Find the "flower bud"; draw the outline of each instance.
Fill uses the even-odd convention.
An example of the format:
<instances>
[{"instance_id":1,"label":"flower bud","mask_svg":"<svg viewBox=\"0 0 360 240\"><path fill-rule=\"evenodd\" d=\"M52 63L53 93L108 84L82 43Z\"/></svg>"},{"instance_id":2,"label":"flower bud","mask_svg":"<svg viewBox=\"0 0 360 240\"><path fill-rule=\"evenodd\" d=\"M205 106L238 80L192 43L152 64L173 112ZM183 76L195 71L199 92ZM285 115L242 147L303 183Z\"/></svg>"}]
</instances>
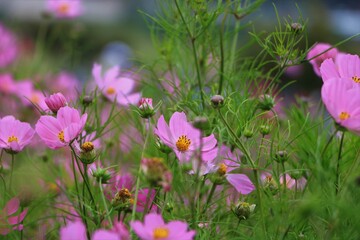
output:
<instances>
[{"instance_id":1,"label":"flower bud","mask_svg":"<svg viewBox=\"0 0 360 240\"><path fill-rule=\"evenodd\" d=\"M84 96L82 100L82 104L87 107L88 106L93 103L93 97L92 97L88 95Z\"/></svg>"},{"instance_id":2,"label":"flower bud","mask_svg":"<svg viewBox=\"0 0 360 240\"><path fill-rule=\"evenodd\" d=\"M259 108L264 111L268 111L272 109L275 105L275 103L274 98L267 94L263 95L261 95L258 100L258 108Z\"/></svg>"},{"instance_id":3,"label":"flower bud","mask_svg":"<svg viewBox=\"0 0 360 240\"><path fill-rule=\"evenodd\" d=\"M261 125L259 130L262 135L264 135L264 136L269 134L271 130L269 125Z\"/></svg>"},{"instance_id":4,"label":"flower bud","mask_svg":"<svg viewBox=\"0 0 360 240\"><path fill-rule=\"evenodd\" d=\"M243 133L243 135L247 138L251 138L254 134L253 130L246 128L245 129Z\"/></svg>"},{"instance_id":5,"label":"flower bud","mask_svg":"<svg viewBox=\"0 0 360 240\"><path fill-rule=\"evenodd\" d=\"M165 164L163 163L163 159L161 158L146 158L141 161L141 167L150 185L154 187L162 186L163 187L167 190L169 190L172 180L172 175Z\"/></svg>"},{"instance_id":6,"label":"flower bud","mask_svg":"<svg viewBox=\"0 0 360 240\"><path fill-rule=\"evenodd\" d=\"M156 145L158 149L162 152L166 154L168 154L172 152L172 149L166 145L158 138L156 142Z\"/></svg>"},{"instance_id":7,"label":"flower bud","mask_svg":"<svg viewBox=\"0 0 360 240\"><path fill-rule=\"evenodd\" d=\"M264 189L264 190L268 191L274 195L278 192L279 189L277 184L276 182L271 175L267 176L266 176L263 181Z\"/></svg>"},{"instance_id":8,"label":"flower bud","mask_svg":"<svg viewBox=\"0 0 360 240\"><path fill-rule=\"evenodd\" d=\"M215 95L211 97L211 102L213 107L215 108L219 108L223 106L224 102L224 97L220 95Z\"/></svg>"},{"instance_id":9,"label":"flower bud","mask_svg":"<svg viewBox=\"0 0 360 240\"><path fill-rule=\"evenodd\" d=\"M96 181L100 183L101 182L103 184L107 184L110 179L111 179L111 174L106 170L108 169L104 169L100 167L96 168L96 169L92 171L92 176L96 178Z\"/></svg>"},{"instance_id":10,"label":"flower bud","mask_svg":"<svg viewBox=\"0 0 360 240\"><path fill-rule=\"evenodd\" d=\"M81 150L80 153L79 157L81 161L85 164L90 164L94 162L96 160L97 156L96 152L94 148L94 144L91 142L84 142L80 147Z\"/></svg>"},{"instance_id":11,"label":"flower bud","mask_svg":"<svg viewBox=\"0 0 360 240\"><path fill-rule=\"evenodd\" d=\"M249 218L251 213L253 212L256 206L255 204L250 205L249 203L245 202L239 202L232 210L235 215L241 220L245 220Z\"/></svg>"},{"instance_id":12,"label":"flower bud","mask_svg":"<svg viewBox=\"0 0 360 240\"><path fill-rule=\"evenodd\" d=\"M45 98L45 102L49 109L55 114L56 114L58 110L62 107L63 107L67 105L67 103L66 99L62 93L57 93L50 95L51 96Z\"/></svg>"},{"instance_id":13,"label":"flower bud","mask_svg":"<svg viewBox=\"0 0 360 240\"><path fill-rule=\"evenodd\" d=\"M292 31L295 33L299 33L302 32L303 28L303 26L299 23L292 23L290 26Z\"/></svg>"},{"instance_id":14,"label":"flower bud","mask_svg":"<svg viewBox=\"0 0 360 240\"><path fill-rule=\"evenodd\" d=\"M130 209L133 204L134 200L133 201L132 195L127 188L122 188L117 192L111 202L111 204L114 208L115 210L122 211L124 210L125 211L129 209Z\"/></svg>"},{"instance_id":15,"label":"flower bud","mask_svg":"<svg viewBox=\"0 0 360 240\"><path fill-rule=\"evenodd\" d=\"M274 160L279 163L282 163L288 160L288 154L285 150L283 151L278 151L275 155Z\"/></svg>"},{"instance_id":16,"label":"flower bud","mask_svg":"<svg viewBox=\"0 0 360 240\"><path fill-rule=\"evenodd\" d=\"M152 102L152 98L141 98L138 104L139 112L140 116L143 118L148 118L152 117L155 113L154 106L153 108Z\"/></svg>"}]
</instances>

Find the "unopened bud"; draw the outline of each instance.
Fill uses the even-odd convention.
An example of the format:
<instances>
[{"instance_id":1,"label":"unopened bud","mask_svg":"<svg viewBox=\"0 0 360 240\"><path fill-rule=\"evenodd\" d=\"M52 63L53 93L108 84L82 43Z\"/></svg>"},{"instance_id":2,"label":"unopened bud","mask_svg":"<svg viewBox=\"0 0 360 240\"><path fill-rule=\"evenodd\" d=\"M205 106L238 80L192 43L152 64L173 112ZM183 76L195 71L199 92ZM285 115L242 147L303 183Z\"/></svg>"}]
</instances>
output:
<instances>
[{"instance_id":1,"label":"unopened bud","mask_svg":"<svg viewBox=\"0 0 360 240\"><path fill-rule=\"evenodd\" d=\"M132 195L127 188L122 188L117 192L111 202L111 204L115 209L120 211L129 209L133 204L133 200Z\"/></svg>"},{"instance_id":2,"label":"unopened bud","mask_svg":"<svg viewBox=\"0 0 360 240\"><path fill-rule=\"evenodd\" d=\"M234 214L240 219L243 220L245 220L249 218L251 213L254 211L256 205L254 204L250 205L249 203L245 202L240 202L232 209Z\"/></svg>"},{"instance_id":3,"label":"unopened bud","mask_svg":"<svg viewBox=\"0 0 360 240\"><path fill-rule=\"evenodd\" d=\"M271 130L269 125L261 125L259 130L262 135L264 135L264 136L269 134Z\"/></svg>"},{"instance_id":4,"label":"unopened bud","mask_svg":"<svg viewBox=\"0 0 360 240\"><path fill-rule=\"evenodd\" d=\"M92 171L92 176L96 178L96 181L103 184L107 184L110 179L111 179L111 174L106 170L108 169L104 169L100 167L98 167L98 168Z\"/></svg>"},{"instance_id":5,"label":"unopened bud","mask_svg":"<svg viewBox=\"0 0 360 240\"><path fill-rule=\"evenodd\" d=\"M275 155L275 156L274 160L279 163L282 163L288 160L288 153L285 151L278 151Z\"/></svg>"},{"instance_id":6,"label":"unopened bud","mask_svg":"<svg viewBox=\"0 0 360 240\"><path fill-rule=\"evenodd\" d=\"M292 23L290 26L292 31L296 33L298 33L302 32L303 28L303 26L299 23Z\"/></svg>"},{"instance_id":7,"label":"unopened bud","mask_svg":"<svg viewBox=\"0 0 360 240\"><path fill-rule=\"evenodd\" d=\"M166 154L168 154L172 152L172 149L166 145L159 139L157 139L156 144L157 148L162 152Z\"/></svg>"},{"instance_id":8,"label":"unopened bud","mask_svg":"<svg viewBox=\"0 0 360 240\"><path fill-rule=\"evenodd\" d=\"M93 100L93 97L87 95L85 96L84 96L82 100L82 104L85 106L90 106L88 105L92 104Z\"/></svg>"},{"instance_id":9,"label":"unopened bud","mask_svg":"<svg viewBox=\"0 0 360 240\"><path fill-rule=\"evenodd\" d=\"M215 95L211 97L211 102L213 107L215 108L219 108L223 106L224 102L224 97L220 95Z\"/></svg>"},{"instance_id":10,"label":"unopened bud","mask_svg":"<svg viewBox=\"0 0 360 240\"><path fill-rule=\"evenodd\" d=\"M152 98L141 98L141 99L138 104L139 113L142 118L148 118L152 117L155 113L154 106L153 108L152 102Z\"/></svg>"},{"instance_id":11,"label":"unopened bud","mask_svg":"<svg viewBox=\"0 0 360 240\"><path fill-rule=\"evenodd\" d=\"M251 138L254 134L253 130L246 128L245 129L243 133L243 135L247 138Z\"/></svg>"},{"instance_id":12,"label":"unopened bud","mask_svg":"<svg viewBox=\"0 0 360 240\"><path fill-rule=\"evenodd\" d=\"M81 161L85 164L90 164L94 162L96 160L97 156L96 152L94 148L94 144L91 142L84 142L80 147L81 150L80 153L79 157Z\"/></svg>"},{"instance_id":13,"label":"unopened bud","mask_svg":"<svg viewBox=\"0 0 360 240\"><path fill-rule=\"evenodd\" d=\"M45 98L45 102L49 109L55 114L56 114L58 110L62 107L63 107L67 105L67 103L66 99L62 93L57 93L50 95L51 96Z\"/></svg>"},{"instance_id":14,"label":"unopened bud","mask_svg":"<svg viewBox=\"0 0 360 240\"><path fill-rule=\"evenodd\" d=\"M209 125L208 119L205 117L196 117L193 122L193 126L198 129L200 130L204 130L208 129Z\"/></svg>"},{"instance_id":15,"label":"unopened bud","mask_svg":"<svg viewBox=\"0 0 360 240\"><path fill-rule=\"evenodd\" d=\"M258 108L259 108L264 111L268 111L272 109L274 107L275 103L274 98L267 94L263 95L261 95L258 100Z\"/></svg>"}]
</instances>

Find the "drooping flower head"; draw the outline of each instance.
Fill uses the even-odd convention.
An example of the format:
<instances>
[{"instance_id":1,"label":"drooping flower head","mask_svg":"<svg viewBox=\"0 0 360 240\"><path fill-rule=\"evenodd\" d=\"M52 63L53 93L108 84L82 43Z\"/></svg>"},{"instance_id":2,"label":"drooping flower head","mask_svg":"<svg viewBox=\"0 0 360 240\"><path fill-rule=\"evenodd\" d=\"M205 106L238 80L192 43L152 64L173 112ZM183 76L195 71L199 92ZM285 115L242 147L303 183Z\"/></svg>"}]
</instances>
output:
<instances>
[{"instance_id":1,"label":"drooping flower head","mask_svg":"<svg viewBox=\"0 0 360 240\"><path fill-rule=\"evenodd\" d=\"M6 235L8 234L13 230L23 231L23 226L21 223L24 219L26 215L28 210L27 208L19 214L17 215L14 214L18 211L20 204L19 199L17 198L11 198L13 199L9 200L3 210L0 211L0 235Z\"/></svg>"},{"instance_id":2,"label":"drooping flower head","mask_svg":"<svg viewBox=\"0 0 360 240\"><path fill-rule=\"evenodd\" d=\"M18 52L18 50L15 36L6 28L0 23L0 68L6 67L6 66L10 64L16 59Z\"/></svg>"},{"instance_id":3,"label":"drooping flower head","mask_svg":"<svg viewBox=\"0 0 360 240\"><path fill-rule=\"evenodd\" d=\"M186 116L184 112L175 112L170 119L169 125L166 123L163 115L159 118L156 129L155 128L155 133L160 139L163 143L173 149L177 157L181 163L187 162L193 157L197 157L196 154L200 147L200 144L202 147L201 152L207 152L212 150L216 147L217 141L212 133L209 137L202 137L200 141L201 134L200 130L193 127L187 120ZM208 159L201 159L205 161Z\"/></svg>"},{"instance_id":4,"label":"drooping flower head","mask_svg":"<svg viewBox=\"0 0 360 240\"><path fill-rule=\"evenodd\" d=\"M73 18L77 17L81 15L83 11L82 0L47 0L47 10L54 14L57 18Z\"/></svg>"},{"instance_id":5,"label":"drooping flower head","mask_svg":"<svg viewBox=\"0 0 360 240\"><path fill-rule=\"evenodd\" d=\"M0 147L11 153L16 153L22 151L24 147L30 143L34 135L35 131L31 127L29 123L22 122L16 119L12 116L6 116L0 120Z\"/></svg>"},{"instance_id":6,"label":"drooping flower head","mask_svg":"<svg viewBox=\"0 0 360 240\"><path fill-rule=\"evenodd\" d=\"M329 113L334 119L336 123L345 128L360 135L360 104L359 106L360 99L359 88L354 86L354 84L346 79L342 78L334 78L326 81L323 85L321 91L322 100L327 109Z\"/></svg>"},{"instance_id":7,"label":"drooping flower head","mask_svg":"<svg viewBox=\"0 0 360 240\"><path fill-rule=\"evenodd\" d=\"M329 58L335 59L339 52L338 51L336 48L332 48L332 46L330 44L326 43L318 43L314 45L312 49L308 52L307 59L311 59L310 62L312 65L315 73L319 76L321 76L320 67L324 60L328 59ZM324 51L329 50L326 52Z\"/></svg>"},{"instance_id":8,"label":"drooping flower head","mask_svg":"<svg viewBox=\"0 0 360 240\"><path fill-rule=\"evenodd\" d=\"M144 223L138 221L134 221L130 223L130 225L134 231L139 237L140 239L145 240L157 240L161 239L172 240L190 240L194 238L195 234L195 230L188 231L188 224L184 222L180 221L172 221L168 223L165 223L161 215L154 213L148 213L144 219Z\"/></svg>"},{"instance_id":9,"label":"drooping flower head","mask_svg":"<svg viewBox=\"0 0 360 240\"><path fill-rule=\"evenodd\" d=\"M101 65L95 63L92 70L92 74L94 78L97 85L106 98L107 98L111 101L116 101L119 105L137 104L140 99L140 93L132 93L135 86L135 82L132 78L120 76L119 66L115 66L106 71L106 72L102 77L102 69Z\"/></svg>"},{"instance_id":10,"label":"drooping flower head","mask_svg":"<svg viewBox=\"0 0 360 240\"><path fill-rule=\"evenodd\" d=\"M37 123L35 127L36 132L47 146L52 149L57 149L66 146L79 136L83 129L85 125L87 118L87 114L85 113L81 117L77 109L66 106L59 109L56 117L50 116L41 116Z\"/></svg>"}]
</instances>

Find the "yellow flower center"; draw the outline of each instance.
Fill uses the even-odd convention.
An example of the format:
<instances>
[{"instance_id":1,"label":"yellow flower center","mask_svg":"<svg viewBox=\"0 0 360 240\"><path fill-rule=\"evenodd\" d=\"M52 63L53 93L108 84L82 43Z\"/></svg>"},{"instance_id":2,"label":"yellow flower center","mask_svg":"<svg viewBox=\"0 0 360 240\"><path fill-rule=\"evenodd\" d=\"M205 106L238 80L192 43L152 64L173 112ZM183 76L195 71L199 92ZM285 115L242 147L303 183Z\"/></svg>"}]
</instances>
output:
<instances>
[{"instance_id":1,"label":"yellow flower center","mask_svg":"<svg viewBox=\"0 0 360 240\"><path fill-rule=\"evenodd\" d=\"M67 14L69 12L70 8L70 7L67 3L63 3L59 5L58 8L58 12L61 14Z\"/></svg>"},{"instance_id":2,"label":"yellow flower center","mask_svg":"<svg viewBox=\"0 0 360 240\"><path fill-rule=\"evenodd\" d=\"M168 237L169 235L169 230L167 228L163 227L158 227L160 228L155 228L153 234L154 239L163 239Z\"/></svg>"},{"instance_id":3,"label":"yellow flower center","mask_svg":"<svg viewBox=\"0 0 360 240\"><path fill-rule=\"evenodd\" d=\"M181 152L184 152L188 150L191 143L191 140L187 138L187 136L185 135L183 135L179 137L176 143L176 145L177 149Z\"/></svg>"},{"instance_id":4,"label":"yellow flower center","mask_svg":"<svg viewBox=\"0 0 360 240\"><path fill-rule=\"evenodd\" d=\"M339 116L340 120L342 120L343 121L348 119L349 117L350 119L350 114L346 112L341 112Z\"/></svg>"},{"instance_id":5,"label":"yellow flower center","mask_svg":"<svg viewBox=\"0 0 360 240\"><path fill-rule=\"evenodd\" d=\"M85 152L89 152L93 150L94 148L94 144L91 142L86 142L81 145L81 150Z\"/></svg>"},{"instance_id":6,"label":"yellow flower center","mask_svg":"<svg viewBox=\"0 0 360 240\"><path fill-rule=\"evenodd\" d=\"M217 171L221 176L225 175L227 170L227 166L223 163L221 163Z\"/></svg>"},{"instance_id":7,"label":"yellow flower center","mask_svg":"<svg viewBox=\"0 0 360 240\"><path fill-rule=\"evenodd\" d=\"M115 93L116 91L115 92L115 88L112 87L108 87L106 91L106 93L110 95Z\"/></svg>"},{"instance_id":8,"label":"yellow flower center","mask_svg":"<svg viewBox=\"0 0 360 240\"><path fill-rule=\"evenodd\" d=\"M18 142L18 138L15 136L13 135L8 138L8 143L15 142L13 141Z\"/></svg>"},{"instance_id":9,"label":"yellow flower center","mask_svg":"<svg viewBox=\"0 0 360 240\"><path fill-rule=\"evenodd\" d=\"M64 131L63 130L58 133L58 138L61 142L65 142L64 137Z\"/></svg>"},{"instance_id":10,"label":"yellow flower center","mask_svg":"<svg viewBox=\"0 0 360 240\"><path fill-rule=\"evenodd\" d=\"M353 76L352 79L355 83L360 83L360 77L356 76Z\"/></svg>"}]
</instances>

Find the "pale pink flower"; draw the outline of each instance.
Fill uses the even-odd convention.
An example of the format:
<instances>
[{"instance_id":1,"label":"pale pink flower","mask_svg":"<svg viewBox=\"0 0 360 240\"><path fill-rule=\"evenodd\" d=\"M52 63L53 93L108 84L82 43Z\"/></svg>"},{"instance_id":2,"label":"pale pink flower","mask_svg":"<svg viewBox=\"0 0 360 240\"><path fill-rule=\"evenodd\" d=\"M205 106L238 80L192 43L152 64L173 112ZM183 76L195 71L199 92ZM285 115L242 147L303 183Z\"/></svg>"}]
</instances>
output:
<instances>
[{"instance_id":1,"label":"pale pink flower","mask_svg":"<svg viewBox=\"0 0 360 240\"><path fill-rule=\"evenodd\" d=\"M47 78L47 85L49 90L50 88L52 92L60 92L65 96L67 100L72 101L76 100L78 97L80 91L81 93L81 85L79 81L76 77L76 76L68 72L63 71L58 74L54 76Z\"/></svg>"},{"instance_id":2,"label":"pale pink flower","mask_svg":"<svg viewBox=\"0 0 360 240\"><path fill-rule=\"evenodd\" d=\"M0 120L0 147L12 153L16 153L22 151L23 148L30 143L34 135L35 131L31 127L29 123L22 122L16 119L12 116L6 116Z\"/></svg>"},{"instance_id":3,"label":"pale pink flower","mask_svg":"<svg viewBox=\"0 0 360 240\"><path fill-rule=\"evenodd\" d=\"M82 0L47 0L47 10L52 13L58 18L74 18L79 16L82 15L83 11L83 5Z\"/></svg>"},{"instance_id":4,"label":"pale pink flower","mask_svg":"<svg viewBox=\"0 0 360 240\"><path fill-rule=\"evenodd\" d=\"M306 178L302 177L300 179L296 179L292 178L289 174L285 174L286 187L289 189L303 190L304 189L307 182ZM284 175L281 175L279 179L280 184L283 185L284 183Z\"/></svg>"},{"instance_id":5,"label":"pale pink flower","mask_svg":"<svg viewBox=\"0 0 360 240\"><path fill-rule=\"evenodd\" d=\"M3 210L0 211L0 235L6 235L8 234L13 230L23 231L23 226L21 223L24 219L26 215L28 210L27 208L19 214L17 215L14 214L18 211L20 204L19 199L17 198L11 198L13 199L9 200Z\"/></svg>"},{"instance_id":6,"label":"pale pink flower","mask_svg":"<svg viewBox=\"0 0 360 240\"><path fill-rule=\"evenodd\" d=\"M173 240L189 240L193 239L196 234L194 230L188 231L188 225L186 222L178 221L172 221L168 223L165 223L161 215L154 213L148 213L144 219L144 223L138 221L134 221L130 223L130 225L134 231L139 237L140 239L145 240L156 240L160 239Z\"/></svg>"},{"instance_id":7,"label":"pale pink flower","mask_svg":"<svg viewBox=\"0 0 360 240\"><path fill-rule=\"evenodd\" d=\"M84 224L79 220L72 222L68 221L66 225L66 226L60 228L60 240L87 240L86 232L86 228Z\"/></svg>"},{"instance_id":8,"label":"pale pink flower","mask_svg":"<svg viewBox=\"0 0 360 240\"><path fill-rule=\"evenodd\" d=\"M100 229L95 231L92 236L92 240L130 240L130 235L125 225L121 222L114 222L113 224L113 228L109 230L104 229Z\"/></svg>"},{"instance_id":9,"label":"pale pink flower","mask_svg":"<svg viewBox=\"0 0 360 240\"><path fill-rule=\"evenodd\" d=\"M217 141L212 133L209 137L201 137L201 132L197 129L192 126L187 120L186 116L184 112L175 112L170 119L169 125L166 123L163 114L158 120L156 129L154 131L163 143L173 149L177 157L181 163L189 162L191 158L196 157L196 154L200 147L200 144L202 147L201 151L202 153L202 157L204 152L208 152L214 149L217 143ZM203 161L207 161L209 159L202 159Z\"/></svg>"},{"instance_id":10,"label":"pale pink flower","mask_svg":"<svg viewBox=\"0 0 360 240\"><path fill-rule=\"evenodd\" d=\"M15 36L4 26L0 23L0 68L1 68L5 67L13 62L16 58L18 54L18 49Z\"/></svg>"},{"instance_id":11,"label":"pale pink flower","mask_svg":"<svg viewBox=\"0 0 360 240\"><path fill-rule=\"evenodd\" d=\"M66 106L59 109L56 117L50 116L41 116L37 123L35 127L36 132L47 146L52 149L57 149L69 145L72 141L78 137L83 130L87 119L87 115L86 113L81 116L77 110L67 106Z\"/></svg>"},{"instance_id":12,"label":"pale pink flower","mask_svg":"<svg viewBox=\"0 0 360 240\"><path fill-rule=\"evenodd\" d=\"M359 104L360 100L359 87L354 87L354 83L343 78L334 78L326 81L323 85L321 91L322 100L326 108L330 115L334 118L335 122L353 132L360 135L360 106Z\"/></svg>"},{"instance_id":13,"label":"pale pink flower","mask_svg":"<svg viewBox=\"0 0 360 240\"><path fill-rule=\"evenodd\" d=\"M321 77L320 68L320 67L324 60L328 59L329 58L335 59L337 56L339 52L336 48L332 48L332 46L330 44L326 43L316 43L308 53L307 55L307 59L313 59L309 61L312 64L314 71L317 75ZM327 50L329 49L331 49L330 50L324 53L323 52Z\"/></svg>"},{"instance_id":14,"label":"pale pink flower","mask_svg":"<svg viewBox=\"0 0 360 240\"><path fill-rule=\"evenodd\" d=\"M15 92L14 90L15 95L17 95L25 106L31 106L35 105L39 107L40 109L44 111L48 110L48 108L45 102L45 98L44 94L40 91L35 89L33 84L31 80L23 80L15 83Z\"/></svg>"},{"instance_id":15,"label":"pale pink flower","mask_svg":"<svg viewBox=\"0 0 360 240\"><path fill-rule=\"evenodd\" d=\"M135 86L135 82L132 78L120 76L120 71L118 66L115 66L106 71L106 72L102 77L102 67L98 64L94 64L92 71L92 74L98 87L104 95L107 98L111 101L116 101L119 105L137 104L140 99L140 93L132 93Z\"/></svg>"},{"instance_id":16,"label":"pale pink flower","mask_svg":"<svg viewBox=\"0 0 360 240\"><path fill-rule=\"evenodd\" d=\"M330 79L335 78L342 78L351 82L355 85L360 85L360 59L358 55L344 54L339 54L335 62L333 59L326 59L322 64L320 68L321 75L324 82Z\"/></svg>"},{"instance_id":17,"label":"pale pink flower","mask_svg":"<svg viewBox=\"0 0 360 240\"><path fill-rule=\"evenodd\" d=\"M16 87L15 83L11 74L6 73L4 74L0 74L0 93L7 94L11 94L15 92Z\"/></svg>"},{"instance_id":18,"label":"pale pink flower","mask_svg":"<svg viewBox=\"0 0 360 240\"><path fill-rule=\"evenodd\" d=\"M56 114L58 110L62 107L63 107L67 105L67 101L63 94L61 93L57 93L50 95L51 96L45 98L45 102L48 107L52 112Z\"/></svg>"}]
</instances>

